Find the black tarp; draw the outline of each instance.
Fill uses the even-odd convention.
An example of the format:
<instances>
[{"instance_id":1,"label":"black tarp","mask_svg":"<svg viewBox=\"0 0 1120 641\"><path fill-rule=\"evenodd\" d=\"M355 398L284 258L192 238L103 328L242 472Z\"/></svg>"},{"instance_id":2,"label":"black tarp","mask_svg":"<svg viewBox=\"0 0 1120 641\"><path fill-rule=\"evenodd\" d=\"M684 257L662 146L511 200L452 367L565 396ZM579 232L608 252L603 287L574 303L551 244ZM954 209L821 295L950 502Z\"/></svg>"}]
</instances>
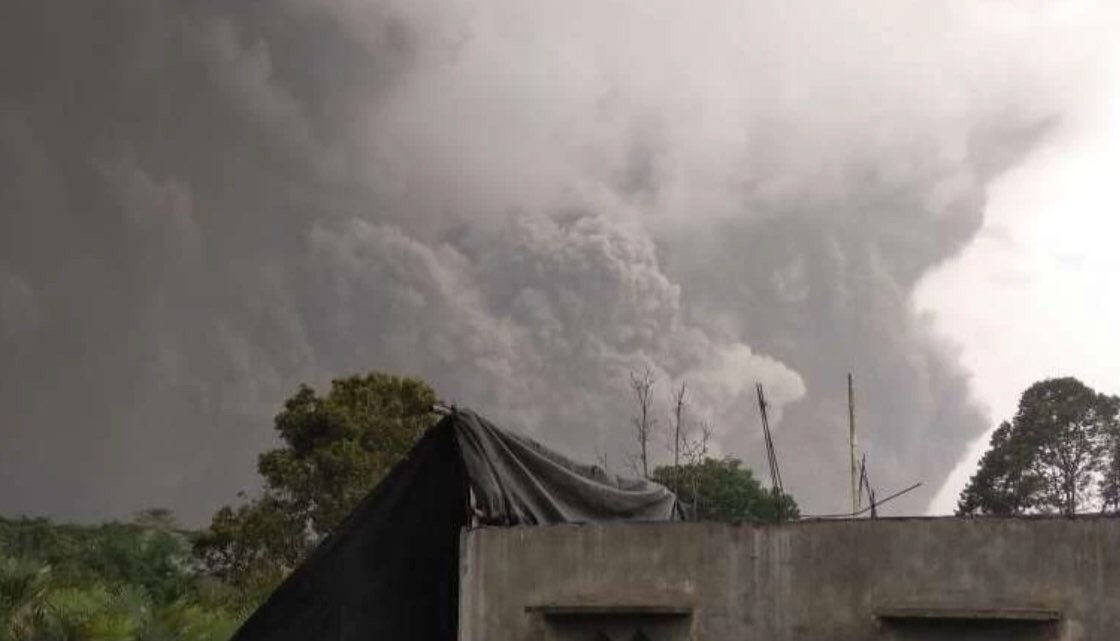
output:
<instances>
[{"instance_id":1,"label":"black tarp","mask_svg":"<svg viewBox=\"0 0 1120 641\"><path fill-rule=\"evenodd\" d=\"M671 520L676 514L675 496L665 488L649 481L620 478L597 467L576 463L528 439L500 429L467 409L454 410L426 433L411 451L322 544L285 580L234 636L234 641L453 641L457 638L459 530L468 525L472 508L479 523L521 525L619 520Z\"/></svg>"}]
</instances>

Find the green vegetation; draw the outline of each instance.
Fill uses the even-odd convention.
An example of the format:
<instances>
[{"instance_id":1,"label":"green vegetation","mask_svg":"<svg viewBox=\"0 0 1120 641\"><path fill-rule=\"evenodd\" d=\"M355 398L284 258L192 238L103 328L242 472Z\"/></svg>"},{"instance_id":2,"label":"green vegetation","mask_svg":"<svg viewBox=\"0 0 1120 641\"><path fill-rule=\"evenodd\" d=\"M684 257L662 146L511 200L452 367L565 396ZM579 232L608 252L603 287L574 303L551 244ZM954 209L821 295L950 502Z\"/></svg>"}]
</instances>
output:
<instances>
[{"instance_id":1,"label":"green vegetation","mask_svg":"<svg viewBox=\"0 0 1120 641\"><path fill-rule=\"evenodd\" d=\"M422 381L377 372L333 381L325 395L303 385L286 403L274 422L282 445L261 455L257 466L265 485L259 496L240 505L220 508L205 531L193 532L180 529L169 510L145 510L131 522L84 526L55 524L45 519L0 520L0 641L224 641L322 538L328 535L434 422L435 392ZM682 386L675 417L677 444L685 456L682 464L655 468L651 477L677 490L691 518L726 521L795 519L798 507L787 494L779 498L765 489L738 460L706 458L707 428L693 442L681 428L684 391Z\"/></svg>"},{"instance_id":2,"label":"green vegetation","mask_svg":"<svg viewBox=\"0 0 1120 641\"><path fill-rule=\"evenodd\" d=\"M132 522L84 526L55 524L45 519L0 520L0 641L225 641L290 570L352 510L433 423L434 391L422 381L377 372L333 381L325 395L302 385L274 420L282 445L261 455L257 465L265 486L259 496L241 505L220 508L208 528L198 533L182 530L168 510L154 509L138 514ZM993 432L990 448L959 500L958 514L1073 513L1120 509L1120 398L1097 393L1074 378L1039 381L1024 392L1016 416ZM685 421L685 387L674 393L672 464L655 467L649 477L676 491L690 520L739 521L777 521L798 518L798 506L791 496L768 491L738 459L707 457L708 427L689 427ZM654 379L648 375L633 379L640 410L634 422L639 451L634 468L642 472L649 467L649 439L656 429L650 406Z\"/></svg>"},{"instance_id":3,"label":"green vegetation","mask_svg":"<svg viewBox=\"0 0 1120 641\"><path fill-rule=\"evenodd\" d=\"M169 510L156 509L140 513L132 523L111 523L94 526L58 525L44 519L0 520L0 641L225 641L289 571L350 512L354 506L412 446L434 420L430 410L437 398L429 386L417 380L376 373L333 381L326 396L302 385L274 421L284 446L261 455L258 468L265 482L263 494L243 505L219 509L207 530L192 533L178 528Z\"/></svg>"},{"instance_id":4,"label":"green vegetation","mask_svg":"<svg viewBox=\"0 0 1120 641\"><path fill-rule=\"evenodd\" d=\"M750 469L742 466L741 461L733 458L715 459L706 457L701 462L657 467L653 472L652 479L674 490L685 509L688 520L707 521L740 522L754 521L767 522L794 519L799 516L799 509L792 496L785 494L779 496L770 490L763 488Z\"/></svg>"},{"instance_id":5,"label":"green vegetation","mask_svg":"<svg viewBox=\"0 0 1120 641\"><path fill-rule=\"evenodd\" d=\"M195 541L194 549L210 572L241 590L257 594L266 593L324 537L332 531L353 508L409 450L435 419L430 410L437 399L434 391L422 381L377 372L335 380L324 397L305 385L285 403L285 409L276 417L275 427L284 445L262 454L257 467L266 485L260 498L236 508L224 507L214 515L210 528Z\"/></svg>"},{"instance_id":6,"label":"green vegetation","mask_svg":"<svg viewBox=\"0 0 1120 641\"><path fill-rule=\"evenodd\" d=\"M176 529L167 511L155 510L140 514L132 524L111 523L94 526L56 525L45 519L0 520L0 641L215 641L227 639L255 604L240 594L210 579L191 555L190 534Z\"/></svg>"},{"instance_id":7,"label":"green vegetation","mask_svg":"<svg viewBox=\"0 0 1120 641\"><path fill-rule=\"evenodd\" d=\"M959 500L958 515L1007 515L1035 513L1072 515L1080 512L1116 510L1120 505L1120 398L1097 393L1076 379L1067 377L1040 381L1023 392L1017 413L1012 422L1003 422L992 435L989 448Z\"/></svg>"}]
</instances>

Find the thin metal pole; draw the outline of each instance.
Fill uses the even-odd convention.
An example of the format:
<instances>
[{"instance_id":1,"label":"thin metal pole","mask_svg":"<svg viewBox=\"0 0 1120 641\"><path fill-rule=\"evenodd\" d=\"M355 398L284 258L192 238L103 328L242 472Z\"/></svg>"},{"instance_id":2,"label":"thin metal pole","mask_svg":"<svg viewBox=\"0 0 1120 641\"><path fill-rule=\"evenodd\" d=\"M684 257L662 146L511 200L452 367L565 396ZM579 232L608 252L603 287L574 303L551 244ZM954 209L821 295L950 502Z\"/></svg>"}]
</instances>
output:
<instances>
[{"instance_id":1,"label":"thin metal pole","mask_svg":"<svg viewBox=\"0 0 1120 641\"><path fill-rule=\"evenodd\" d=\"M784 494L778 461L768 421L767 404L765 400L762 384L756 382L756 388L761 418L771 480L771 487L775 502L778 522L784 520L783 498Z\"/></svg>"},{"instance_id":2,"label":"thin metal pole","mask_svg":"<svg viewBox=\"0 0 1120 641\"><path fill-rule=\"evenodd\" d=\"M858 481L857 454L857 447L855 427L853 379L852 373L848 373L848 397L849 419L850 463L850 472L852 511L853 514L860 510L860 501Z\"/></svg>"}]
</instances>

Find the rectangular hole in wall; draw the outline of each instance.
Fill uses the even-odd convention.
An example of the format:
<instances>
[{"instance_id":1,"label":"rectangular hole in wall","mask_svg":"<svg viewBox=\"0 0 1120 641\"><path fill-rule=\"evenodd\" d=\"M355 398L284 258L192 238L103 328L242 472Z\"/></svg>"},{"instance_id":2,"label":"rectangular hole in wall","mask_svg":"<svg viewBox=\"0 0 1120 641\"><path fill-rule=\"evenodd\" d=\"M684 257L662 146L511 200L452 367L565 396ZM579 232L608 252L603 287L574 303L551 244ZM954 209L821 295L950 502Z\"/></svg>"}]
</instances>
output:
<instances>
[{"instance_id":1,"label":"rectangular hole in wall","mask_svg":"<svg viewBox=\"0 0 1120 641\"><path fill-rule=\"evenodd\" d=\"M1058 641L1059 626L1056 621L977 620L929 619L891 620L886 626L891 633L889 638L895 641Z\"/></svg>"},{"instance_id":2,"label":"rectangular hole in wall","mask_svg":"<svg viewBox=\"0 0 1120 641\"><path fill-rule=\"evenodd\" d=\"M955 608L910 605L879 608L876 614L889 632L888 638L898 641L1058 641L1061 615L1057 610L1022 608Z\"/></svg>"},{"instance_id":3,"label":"rectangular hole in wall","mask_svg":"<svg viewBox=\"0 0 1120 641\"><path fill-rule=\"evenodd\" d=\"M690 641L690 610L686 608L594 607L547 607L529 608L530 612L542 616L546 638L552 641Z\"/></svg>"},{"instance_id":4,"label":"rectangular hole in wall","mask_svg":"<svg viewBox=\"0 0 1120 641\"><path fill-rule=\"evenodd\" d=\"M641 616L611 615L595 615L593 616L551 617L547 619L548 638L557 641L688 641L689 637L688 619Z\"/></svg>"}]
</instances>

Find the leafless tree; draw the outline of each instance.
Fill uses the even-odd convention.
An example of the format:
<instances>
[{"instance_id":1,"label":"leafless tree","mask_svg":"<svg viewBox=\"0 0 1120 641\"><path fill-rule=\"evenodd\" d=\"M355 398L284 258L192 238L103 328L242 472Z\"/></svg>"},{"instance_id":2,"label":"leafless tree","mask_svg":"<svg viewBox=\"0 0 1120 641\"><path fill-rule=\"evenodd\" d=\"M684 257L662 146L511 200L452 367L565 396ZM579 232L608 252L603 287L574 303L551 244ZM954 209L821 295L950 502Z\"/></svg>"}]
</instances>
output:
<instances>
[{"instance_id":1,"label":"leafless tree","mask_svg":"<svg viewBox=\"0 0 1120 641\"><path fill-rule=\"evenodd\" d=\"M687 413L689 403L687 396L688 388L686 383L682 381L673 391L670 398L672 413L670 418L672 425L672 432L666 440L667 448L672 456L673 462L671 473L662 478L674 493L679 495L683 492L689 496L693 497L687 518L694 518L699 512L699 496L698 487L704 461L707 456L712 432L709 424L703 420L698 423L689 420Z\"/></svg>"},{"instance_id":2,"label":"leafless tree","mask_svg":"<svg viewBox=\"0 0 1120 641\"><path fill-rule=\"evenodd\" d=\"M710 424L706 421L701 421L694 436L689 433L685 434L682 439L682 454L686 465L695 466L701 464L707 456L710 441L712 434L712 430Z\"/></svg>"},{"instance_id":3,"label":"leafless tree","mask_svg":"<svg viewBox=\"0 0 1120 641\"><path fill-rule=\"evenodd\" d=\"M695 501L699 501L698 487L701 470L709 451L712 429L706 421L693 422L688 419L688 386L684 381L673 390L670 397L671 409L671 432L658 439L672 456L672 467L661 480L667 483L673 491L679 493L687 487ZM650 469L651 444L657 434L657 419L654 414L653 402L656 377L652 370L647 368L644 372L630 372L630 386L634 393L637 408L632 424L637 450L629 457L628 466L635 474L649 479ZM694 515L699 513L699 505L692 505L689 511Z\"/></svg>"},{"instance_id":4,"label":"leafless tree","mask_svg":"<svg viewBox=\"0 0 1120 641\"><path fill-rule=\"evenodd\" d=\"M674 468L679 468L682 432L684 415L686 388L686 383L682 381L678 389L673 392L672 400L674 409L673 422L673 442L672 447Z\"/></svg>"},{"instance_id":5,"label":"leafless tree","mask_svg":"<svg viewBox=\"0 0 1120 641\"><path fill-rule=\"evenodd\" d=\"M652 411L653 392L656 381L656 376L652 370L648 368L641 373L630 372L630 386L634 393L637 404L637 414L633 418L634 433L638 446L638 450L635 456L637 460L631 464L643 478L649 478L649 445L656 428L656 420Z\"/></svg>"},{"instance_id":6,"label":"leafless tree","mask_svg":"<svg viewBox=\"0 0 1120 641\"><path fill-rule=\"evenodd\" d=\"M687 487L692 498L691 513L687 518L695 519L701 511L701 494L698 487L701 468L707 455L712 432L710 425L707 421L701 421L694 435L691 430L686 429L682 435L681 446L681 453L684 465L676 467L674 476L677 487L672 488L675 493L680 494L681 487Z\"/></svg>"}]
</instances>

